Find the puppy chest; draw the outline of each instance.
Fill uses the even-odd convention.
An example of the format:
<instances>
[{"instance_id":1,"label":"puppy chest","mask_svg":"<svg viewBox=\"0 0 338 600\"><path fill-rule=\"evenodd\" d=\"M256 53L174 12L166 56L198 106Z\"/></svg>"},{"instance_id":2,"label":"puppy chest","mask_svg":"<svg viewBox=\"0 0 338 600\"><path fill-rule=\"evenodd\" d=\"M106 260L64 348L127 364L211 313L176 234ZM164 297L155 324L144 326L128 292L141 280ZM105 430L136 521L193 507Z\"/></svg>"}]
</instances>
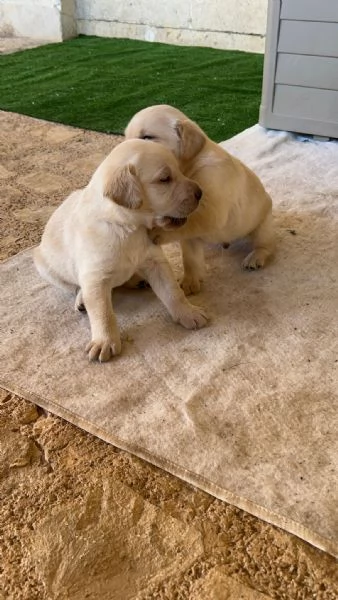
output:
<instances>
[{"instance_id":1,"label":"puppy chest","mask_svg":"<svg viewBox=\"0 0 338 600\"><path fill-rule=\"evenodd\" d=\"M121 261L125 263L126 267L136 269L144 260L144 258L148 252L151 243L148 237L147 231L142 229L142 230L134 232L134 234L130 235L124 246L124 250L121 254Z\"/></svg>"},{"instance_id":2,"label":"puppy chest","mask_svg":"<svg viewBox=\"0 0 338 600\"><path fill-rule=\"evenodd\" d=\"M139 265L143 262L143 258L145 254L145 246L142 239L137 236L133 239L134 235L130 240L119 247L116 247L109 258L105 256L104 265L105 276L111 278L114 286L122 285L124 283L136 272Z\"/></svg>"}]
</instances>

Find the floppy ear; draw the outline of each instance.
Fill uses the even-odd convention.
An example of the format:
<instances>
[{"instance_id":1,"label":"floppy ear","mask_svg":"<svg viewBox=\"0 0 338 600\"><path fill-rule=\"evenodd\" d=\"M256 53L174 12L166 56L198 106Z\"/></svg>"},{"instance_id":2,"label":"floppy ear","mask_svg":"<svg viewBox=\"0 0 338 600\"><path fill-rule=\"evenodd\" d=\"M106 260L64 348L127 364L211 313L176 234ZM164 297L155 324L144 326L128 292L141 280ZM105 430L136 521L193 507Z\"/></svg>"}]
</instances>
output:
<instances>
[{"instance_id":1,"label":"floppy ear","mask_svg":"<svg viewBox=\"0 0 338 600\"><path fill-rule=\"evenodd\" d=\"M187 119L187 120L178 121L176 124L176 131L180 140L180 158L185 160L189 160L195 157L200 151L203 147L206 141L206 136L197 124Z\"/></svg>"},{"instance_id":2,"label":"floppy ear","mask_svg":"<svg viewBox=\"0 0 338 600\"><path fill-rule=\"evenodd\" d=\"M127 165L116 169L106 180L103 191L103 194L118 204L130 209L136 209L140 207L142 203L142 187L137 177L135 167L132 165Z\"/></svg>"}]
</instances>

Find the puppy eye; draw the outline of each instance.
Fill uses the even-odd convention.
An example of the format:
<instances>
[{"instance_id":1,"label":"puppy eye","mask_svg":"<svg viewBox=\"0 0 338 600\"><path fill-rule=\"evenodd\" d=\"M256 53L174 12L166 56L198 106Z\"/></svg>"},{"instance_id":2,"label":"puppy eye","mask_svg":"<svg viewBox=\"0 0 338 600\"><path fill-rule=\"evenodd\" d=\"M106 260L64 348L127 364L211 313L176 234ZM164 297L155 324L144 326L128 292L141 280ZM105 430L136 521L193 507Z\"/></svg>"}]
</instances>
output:
<instances>
[{"instance_id":1,"label":"puppy eye","mask_svg":"<svg viewBox=\"0 0 338 600\"><path fill-rule=\"evenodd\" d=\"M163 183L167 183L171 182L171 177L169 174L168 176L160 178L160 182Z\"/></svg>"},{"instance_id":2,"label":"puppy eye","mask_svg":"<svg viewBox=\"0 0 338 600\"><path fill-rule=\"evenodd\" d=\"M141 139L146 140L154 140L155 138L155 136L147 135L145 135L141 137Z\"/></svg>"}]
</instances>

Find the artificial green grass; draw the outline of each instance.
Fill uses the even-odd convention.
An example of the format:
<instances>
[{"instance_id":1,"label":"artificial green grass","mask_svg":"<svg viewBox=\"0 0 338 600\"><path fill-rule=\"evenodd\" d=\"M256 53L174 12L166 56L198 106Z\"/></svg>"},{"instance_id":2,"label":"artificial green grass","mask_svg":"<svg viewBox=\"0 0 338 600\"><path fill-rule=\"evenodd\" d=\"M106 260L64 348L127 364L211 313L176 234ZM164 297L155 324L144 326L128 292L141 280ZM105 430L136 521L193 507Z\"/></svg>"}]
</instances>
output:
<instances>
[{"instance_id":1,"label":"artificial green grass","mask_svg":"<svg viewBox=\"0 0 338 600\"><path fill-rule=\"evenodd\" d=\"M263 61L263 55L233 51L227 51L201 47L185 47L123 39L112 39L81 36L73 40L22 51L0 57L0 108L48 120L109 133L122 133L130 118L140 109L153 104L167 103L179 108L195 121L216 141L225 140L257 122L261 92Z\"/></svg>"}]
</instances>

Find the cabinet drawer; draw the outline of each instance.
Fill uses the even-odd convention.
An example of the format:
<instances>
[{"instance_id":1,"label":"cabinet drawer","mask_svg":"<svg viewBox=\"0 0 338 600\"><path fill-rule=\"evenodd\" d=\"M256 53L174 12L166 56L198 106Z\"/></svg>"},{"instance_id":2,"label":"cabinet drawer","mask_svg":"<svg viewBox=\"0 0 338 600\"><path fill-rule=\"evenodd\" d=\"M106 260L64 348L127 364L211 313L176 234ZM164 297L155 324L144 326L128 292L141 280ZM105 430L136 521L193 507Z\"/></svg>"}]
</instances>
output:
<instances>
[{"instance_id":1,"label":"cabinet drawer","mask_svg":"<svg viewBox=\"0 0 338 600\"><path fill-rule=\"evenodd\" d=\"M320 22L281 20L278 47L278 52L282 52L298 54L305 54L309 55L338 57L338 23L326 23Z\"/></svg>"},{"instance_id":2,"label":"cabinet drawer","mask_svg":"<svg viewBox=\"0 0 338 600\"><path fill-rule=\"evenodd\" d=\"M312 87L338 91L338 58L312 56L281 53L277 57L277 65L276 69L275 82L288 85Z\"/></svg>"},{"instance_id":3,"label":"cabinet drawer","mask_svg":"<svg viewBox=\"0 0 338 600\"><path fill-rule=\"evenodd\" d=\"M281 7L281 19L285 19L307 21L318 21L338 22L338 2L335 0L283 0Z\"/></svg>"},{"instance_id":4,"label":"cabinet drawer","mask_svg":"<svg viewBox=\"0 0 338 600\"><path fill-rule=\"evenodd\" d=\"M336 123L338 122L338 91L311 88L305 87L276 84L273 107L273 113L280 115L286 115L291 117Z\"/></svg>"}]
</instances>

